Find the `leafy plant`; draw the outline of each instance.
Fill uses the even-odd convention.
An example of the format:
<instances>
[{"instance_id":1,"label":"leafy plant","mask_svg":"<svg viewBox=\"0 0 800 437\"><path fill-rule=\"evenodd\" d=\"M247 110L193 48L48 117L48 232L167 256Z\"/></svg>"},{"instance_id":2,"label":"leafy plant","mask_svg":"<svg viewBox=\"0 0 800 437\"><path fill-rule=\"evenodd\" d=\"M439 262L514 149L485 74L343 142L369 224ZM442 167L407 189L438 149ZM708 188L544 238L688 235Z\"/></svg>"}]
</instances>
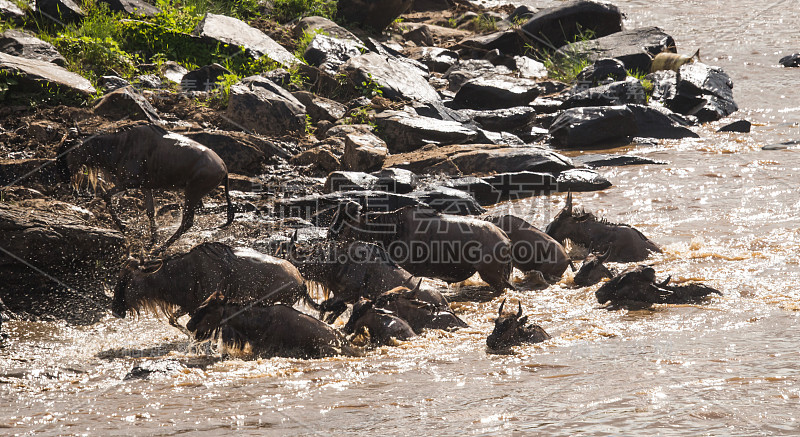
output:
<instances>
[{"instance_id":1,"label":"leafy plant","mask_svg":"<svg viewBox=\"0 0 800 437\"><path fill-rule=\"evenodd\" d=\"M304 53L317 34L329 35L330 34L322 29L313 29L312 31L304 30L302 35L297 44L297 47L294 54L297 58L305 61L304 57Z\"/></svg>"},{"instance_id":2,"label":"leafy plant","mask_svg":"<svg viewBox=\"0 0 800 437\"><path fill-rule=\"evenodd\" d=\"M367 79L355 85L356 89L364 96L370 98L377 96L382 96L383 92L379 85L374 82L370 73L368 75Z\"/></svg>"},{"instance_id":3,"label":"leafy plant","mask_svg":"<svg viewBox=\"0 0 800 437\"><path fill-rule=\"evenodd\" d=\"M588 58L588 54L582 51L578 47L579 43L594 39L595 33L591 29L583 30L579 30L578 35L574 38L573 43L568 45L566 50L551 50L546 48L534 47L530 44L526 44L527 51L530 52L543 63L548 71L548 77L567 83L574 82L581 71L592 63Z\"/></svg>"},{"instance_id":4,"label":"leafy plant","mask_svg":"<svg viewBox=\"0 0 800 437\"><path fill-rule=\"evenodd\" d=\"M273 9L270 18L282 23L284 23L301 17L310 16L320 16L331 19L335 18L337 10L337 0L275 0L273 4Z\"/></svg>"},{"instance_id":5,"label":"leafy plant","mask_svg":"<svg viewBox=\"0 0 800 437\"><path fill-rule=\"evenodd\" d=\"M485 14L481 14L474 18L473 17L472 23L474 31L479 33L495 31L497 30L496 20L495 18Z\"/></svg>"}]
</instances>

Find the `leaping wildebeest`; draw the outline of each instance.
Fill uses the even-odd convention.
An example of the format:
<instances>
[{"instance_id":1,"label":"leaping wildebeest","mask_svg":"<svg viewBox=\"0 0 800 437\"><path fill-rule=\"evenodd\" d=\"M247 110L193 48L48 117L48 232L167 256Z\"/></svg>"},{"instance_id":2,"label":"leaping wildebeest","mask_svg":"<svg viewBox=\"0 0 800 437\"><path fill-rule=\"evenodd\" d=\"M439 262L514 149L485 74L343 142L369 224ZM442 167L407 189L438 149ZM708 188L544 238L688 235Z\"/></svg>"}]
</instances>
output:
<instances>
[{"instance_id":1,"label":"leaping wildebeest","mask_svg":"<svg viewBox=\"0 0 800 437\"><path fill-rule=\"evenodd\" d=\"M391 212L362 212L359 204L351 201L341 203L338 207L329 231L329 237L336 239L380 242L397 263L415 276L437 278L451 283L463 281L478 272L483 280L499 294L506 288L514 288L509 279L511 272L511 241L505 233L494 224L475 218L441 214L429 208L420 206L407 206Z\"/></svg>"},{"instance_id":2,"label":"leaping wildebeest","mask_svg":"<svg viewBox=\"0 0 800 437\"><path fill-rule=\"evenodd\" d=\"M166 315L171 325L181 329L176 319L184 314L192 314L212 293L223 290L232 303L264 306L277 303L292 305L302 298L312 306L316 305L308 295L304 280L299 272L290 262L246 248L232 248L222 243L201 243L186 253L159 260L149 261L142 264L133 259L125 263L118 274L112 304L112 314L122 318L129 312L138 314L142 309Z\"/></svg>"},{"instance_id":3,"label":"leaping wildebeest","mask_svg":"<svg viewBox=\"0 0 800 437\"><path fill-rule=\"evenodd\" d=\"M227 220L223 227L231 224L234 219L234 212L229 193L228 171L225 163L214 151L187 137L166 130L154 124L146 124L133 127L109 134L92 136L75 146L73 142L66 141L59 150L58 164L63 179L68 180L84 166L89 169L89 174L94 175L99 170L111 177L114 187L102 195L112 218L121 231L126 229L111 205L112 195L131 189L141 189L145 197L145 205L150 224L151 237L150 248L155 244L157 236L153 195L153 189L183 189L185 197L181 223L176 231L156 252L161 252L172 244L193 225L194 216L203 196L223 184L227 203Z\"/></svg>"},{"instance_id":4,"label":"leaping wildebeest","mask_svg":"<svg viewBox=\"0 0 800 437\"><path fill-rule=\"evenodd\" d=\"M350 347L343 335L328 325L289 306L281 304L264 307L251 307L229 303L226 297L217 292L209 297L197 310L187 324L187 328L194 336L197 341L209 340L218 333L222 342L227 348L242 350L249 345L255 357L265 357L280 356L302 358L316 358L339 355L358 355L357 349Z\"/></svg>"},{"instance_id":5,"label":"leaping wildebeest","mask_svg":"<svg viewBox=\"0 0 800 437\"><path fill-rule=\"evenodd\" d=\"M598 253L605 253L610 250L606 258L612 262L628 262L645 260L652 252L661 253L661 249L638 230L626 224L614 224L598 218L592 213L584 211L573 211L572 198L571 192L567 197L565 206L556 216L546 229L547 234L563 245L568 239L585 247L592 247Z\"/></svg>"}]
</instances>

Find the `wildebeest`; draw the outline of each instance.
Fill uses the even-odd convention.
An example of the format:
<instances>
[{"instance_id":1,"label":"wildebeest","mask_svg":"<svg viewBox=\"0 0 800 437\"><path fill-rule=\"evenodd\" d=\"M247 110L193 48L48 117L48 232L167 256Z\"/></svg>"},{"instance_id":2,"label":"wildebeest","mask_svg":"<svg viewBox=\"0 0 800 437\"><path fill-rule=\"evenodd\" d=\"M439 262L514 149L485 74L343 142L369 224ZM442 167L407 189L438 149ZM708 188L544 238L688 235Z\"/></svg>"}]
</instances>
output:
<instances>
[{"instance_id":1,"label":"wildebeest","mask_svg":"<svg viewBox=\"0 0 800 437\"><path fill-rule=\"evenodd\" d=\"M340 333L326 324L287 305L278 304L266 307L255 307L231 304L218 291L209 297L196 311L187 324L187 328L194 336L197 341L209 340L218 334L226 348L243 349L249 345L254 355L260 357L280 356L302 358L315 358L345 354L352 354L355 350L347 345L346 341Z\"/></svg>"},{"instance_id":2,"label":"wildebeest","mask_svg":"<svg viewBox=\"0 0 800 437\"><path fill-rule=\"evenodd\" d=\"M689 303L698 301L711 294L723 294L717 290L702 284L694 283L672 286L668 285L670 278L660 283L656 283L655 270L651 267L643 265L630 267L601 286L595 293L598 303L603 304L610 301L614 305L630 305L670 304Z\"/></svg>"},{"instance_id":3,"label":"wildebeest","mask_svg":"<svg viewBox=\"0 0 800 437\"><path fill-rule=\"evenodd\" d=\"M487 346L491 349L504 349L522 343L537 343L545 341L552 337L541 327L535 324L526 325L529 316L522 316L522 309L521 302L518 302L519 308L517 313L503 314L505 298L498 309L498 317L495 321L495 326L493 331L487 338Z\"/></svg>"},{"instance_id":4,"label":"wildebeest","mask_svg":"<svg viewBox=\"0 0 800 437\"><path fill-rule=\"evenodd\" d=\"M466 323L455 315L450 309L437 309L432 305L417 298L420 284L418 283L413 290L406 287L400 287L384 292L374 300L374 307L386 310L406 321L416 333L421 333L423 329L434 329L451 330L468 327Z\"/></svg>"},{"instance_id":5,"label":"wildebeest","mask_svg":"<svg viewBox=\"0 0 800 437\"><path fill-rule=\"evenodd\" d=\"M670 70L678 72L681 66L685 64L694 62L695 58L699 61L700 60L699 53L699 48L692 56L680 55L682 54L663 52L658 54L652 59L650 73L662 70Z\"/></svg>"},{"instance_id":6,"label":"wildebeest","mask_svg":"<svg viewBox=\"0 0 800 437\"><path fill-rule=\"evenodd\" d=\"M603 254L597 255L590 252L584 260L582 265L574 277L573 281L575 285L582 286L591 286L601 281L605 278L613 278L615 274L603 264L607 259L610 253L610 249Z\"/></svg>"},{"instance_id":7,"label":"wildebeest","mask_svg":"<svg viewBox=\"0 0 800 437\"><path fill-rule=\"evenodd\" d=\"M203 197L222 183L227 201L227 221L223 226L229 225L234 219L234 212L229 193L228 170L222 159L212 150L189 138L166 130L153 124L135 126L115 133L92 136L74 147L71 142L65 142L59 152L58 164L63 178L69 179L84 165L95 175L98 168L113 179L114 187L103 195L112 219L121 230L126 229L112 207L112 196L129 189L141 189L145 197L145 205L150 224L151 237L150 246L155 244L157 236L153 195L153 189L184 189L185 199L179 229L156 251L161 252L172 244L193 225L195 211Z\"/></svg>"},{"instance_id":8,"label":"wildebeest","mask_svg":"<svg viewBox=\"0 0 800 437\"><path fill-rule=\"evenodd\" d=\"M124 264L118 275L112 305L112 312L118 317L124 317L127 312L137 313L143 309L164 313L172 325L178 327L177 318L184 314L191 314L215 291L224 290L231 303L266 305L279 302L291 305L302 298L313 305L301 274L291 263L247 248L233 248L221 243L201 243L186 253L159 260L150 261L140 265L138 261L130 260Z\"/></svg>"},{"instance_id":9,"label":"wildebeest","mask_svg":"<svg viewBox=\"0 0 800 437\"><path fill-rule=\"evenodd\" d=\"M358 334L366 331L370 342L375 345L379 345L388 344L394 340L405 341L415 336L416 334L409 324L404 320L388 310L374 307L374 301L363 298L354 304L351 316L343 330L346 334Z\"/></svg>"},{"instance_id":10,"label":"wildebeest","mask_svg":"<svg viewBox=\"0 0 800 437\"><path fill-rule=\"evenodd\" d=\"M396 262L415 276L438 278L451 283L465 281L477 271L483 280L499 294L507 287L514 288L509 279L511 272L511 241L503 231L492 223L474 218L440 214L430 208L418 206L409 206L388 212L361 212L361 206L354 202L340 203L329 231L329 237L344 240L359 240L380 242Z\"/></svg>"},{"instance_id":11,"label":"wildebeest","mask_svg":"<svg viewBox=\"0 0 800 437\"><path fill-rule=\"evenodd\" d=\"M523 219L513 215L506 214L504 215L487 217L486 220L496 225L506 233L512 242L512 261L514 266L523 271L539 271L550 282L558 281L566 269L571 265L571 261L562 245L551 237Z\"/></svg>"},{"instance_id":12,"label":"wildebeest","mask_svg":"<svg viewBox=\"0 0 800 437\"><path fill-rule=\"evenodd\" d=\"M395 263L379 245L360 241L325 241L303 246L297 243L295 235L290 243L289 252L289 259L298 269L306 280L313 281L321 285L326 290L332 292L333 297L323 302L319 306L321 312L320 317L331 323L346 310L346 304L354 304L361 297L374 299L387 290L402 286L409 286L418 281L413 275ZM447 300L435 289L421 289L417 294L417 298L431 304L440 309L450 309ZM324 318L329 311L329 316Z\"/></svg>"},{"instance_id":13,"label":"wildebeest","mask_svg":"<svg viewBox=\"0 0 800 437\"><path fill-rule=\"evenodd\" d=\"M661 249L638 230L628 225L610 223L604 220L599 219L590 212L583 211L573 211L571 192L567 197L565 206L556 216L546 229L546 233L563 245L567 239L586 247L593 247L596 252L604 253L610 249L607 261L620 262L641 261L647 258L651 252L661 253Z\"/></svg>"}]
</instances>

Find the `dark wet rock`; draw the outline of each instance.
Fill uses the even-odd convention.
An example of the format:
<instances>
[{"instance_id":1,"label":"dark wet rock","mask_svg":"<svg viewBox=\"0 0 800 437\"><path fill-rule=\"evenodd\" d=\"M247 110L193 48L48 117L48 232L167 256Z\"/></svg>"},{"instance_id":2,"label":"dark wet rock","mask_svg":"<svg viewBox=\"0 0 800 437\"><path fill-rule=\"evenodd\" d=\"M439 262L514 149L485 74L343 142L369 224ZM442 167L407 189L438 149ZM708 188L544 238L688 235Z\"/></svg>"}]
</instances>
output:
<instances>
[{"instance_id":1,"label":"dark wet rock","mask_svg":"<svg viewBox=\"0 0 800 437\"><path fill-rule=\"evenodd\" d=\"M536 38L541 38L552 46L559 47L574 40L581 35L590 32L598 38L622 31L622 14L616 6L610 4L584 0L571 0L551 8L543 9L534 14L522 27L522 31Z\"/></svg>"},{"instance_id":2,"label":"dark wet rock","mask_svg":"<svg viewBox=\"0 0 800 437\"><path fill-rule=\"evenodd\" d=\"M761 150L782 150L795 149L800 147L800 140L792 140L779 143L775 143L763 146Z\"/></svg>"},{"instance_id":3,"label":"dark wet rock","mask_svg":"<svg viewBox=\"0 0 800 437\"><path fill-rule=\"evenodd\" d=\"M592 154L586 154L572 158L576 165L583 165L592 168L617 166L640 165L652 164L659 165L668 164L664 161L660 161L633 155L614 155Z\"/></svg>"},{"instance_id":4,"label":"dark wet rock","mask_svg":"<svg viewBox=\"0 0 800 437\"><path fill-rule=\"evenodd\" d=\"M262 134L278 134L282 135L288 132L302 132L305 128L306 109L292 94L272 81L261 76L251 76L230 87L230 95L226 115L233 123L237 123L241 128Z\"/></svg>"},{"instance_id":5,"label":"dark wet rock","mask_svg":"<svg viewBox=\"0 0 800 437\"><path fill-rule=\"evenodd\" d=\"M180 81L181 89L185 91L210 91L217 88L217 83L221 82L224 76L232 74L231 72L220 64L215 63L187 72Z\"/></svg>"},{"instance_id":6,"label":"dark wet rock","mask_svg":"<svg viewBox=\"0 0 800 437\"><path fill-rule=\"evenodd\" d=\"M159 13L160 9L142 0L100 0L100 2L108 4L111 11L124 13L129 15L153 17Z\"/></svg>"},{"instance_id":7,"label":"dark wet rock","mask_svg":"<svg viewBox=\"0 0 800 437\"><path fill-rule=\"evenodd\" d=\"M44 41L25 31L13 29L9 29L2 33L0 37L0 52L29 59L34 59L55 64L63 67L67 64L66 60L57 50L53 45Z\"/></svg>"},{"instance_id":8,"label":"dark wet rock","mask_svg":"<svg viewBox=\"0 0 800 437\"><path fill-rule=\"evenodd\" d=\"M172 61L167 61L160 66L160 71L161 75L171 82L180 84L182 80L184 75L189 72L186 68L176 62Z\"/></svg>"},{"instance_id":9,"label":"dark wet rock","mask_svg":"<svg viewBox=\"0 0 800 437\"><path fill-rule=\"evenodd\" d=\"M446 71L443 77L448 80L450 84L448 90L454 92L458 92L462 85L470 80L482 77L491 77L501 75L508 75L513 72L507 67L503 66L496 66L489 61L485 60L472 59L461 61Z\"/></svg>"},{"instance_id":10,"label":"dark wet rock","mask_svg":"<svg viewBox=\"0 0 800 437\"><path fill-rule=\"evenodd\" d=\"M483 53L493 50L498 50L502 53L508 55L522 55L525 49L524 43L515 30L505 30L481 35L477 35L465 38L458 43L457 47L466 52Z\"/></svg>"},{"instance_id":11,"label":"dark wet rock","mask_svg":"<svg viewBox=\"0 0 800 437\"><path fill-rule=\"evenodd\" d=\"M534 80L505 76L495 76L491 77L481 77L470 80L462 85L453 100L453 105L457 107L475 109L500 109L526 105L539 95L539 89Z\"/></svg>"},{"instance_id":12,"label":"dark wet rock","mask_svg":"<svg viewBox=\"0 0 800 437\"><path fill-rule=\"evenodd\" d=\"M375 123L379 128L381 137L385 141L391 153L396 154L415 150L427 144L438 144L443 145L469 142L477 136L477 131L460 123L413 115L402 111L384 111L375 116Z\"/></svg>"},{"instance_id":13,"label":"dark wet rock","mask_svg":"<svg viewBox=\"0 0 800 437\"><path fill-rule=\"evenodd\" d=\"M252 176L259 174L263 171L262 166L266 158L264 151L248 139L248 135L240 132L228 132L220 131L218 132L191 132L184 135L211 149L221 157L226 165L229 172Z\"/></svg>"},{"instance_id":14,"label":"dark wet rock","mask_svg":"<svg viewBox=\"0 0 800 437\"><path fill-rule=\"evenodd\" d=\"M52 63L0 53L0 70L17 75L22 82L35 83L45 85L52 85L57 86L66 91L84 95L91 95L96 93L95 89L88 80L79 75L69 71Z\"/></svg>"},{"instance_id":15,"label":"dark wet rock","mask_svg":"<svg viewBox=\"0 0 800 437\"><path fill-rule=\"evenodd\" d=\"M577 76L578 84L586 84L590 86L596 85L600 81L610 78L615 81L622 81L626 79L627 73L624 63L618 59L610 58L603 58L597 60L591 65L584 68Z\"/></svg>"},{"instance_id":16,"label":"dark wet rock","mask_svg":"<svg viewBox=\"0 0 800 437\"><path fill-rule=\"evenodd\" d=\"M135 366L125 375L124 380L141 379L148 379L156 377L171 377L176 374L183 373L187 368L177 360L165 359L160 359L158 360L144 360Z\"/></svg>"},{"instance_id":17,"label":"dark wet rock","mask_svg":"<svg viewBox=\"0 0 800 437\"><path fill-rule=\"evenodd\" d=\"M305 91L292 92L292 94L296 99L306 107L307 112L311 117L313 121L326 120L334 122L344 117L347 112L347 108L343 105L333 100L318 96L312 93Z\"/></svg>"},{"instance_id":18,"label":"dark wet rock","mask_svg":"<svg viewBox=\"0 0 800 437\"><path fill-rule=\"evenodd\" d=\"M325 182L323 189L323 193L331 193L339 191L351 191L372 190L378 179L376 176L363 172L355 171L334 171L329 174Z\"/></svg>"},{"instance_id":19,"label":"dark wet rock","mask_svg":"<svg viewBox=\"0 0 800 437\"><path fill-rule=\"evenodd\" d=\"M486 210L480 206L473 196L466 192L456 189L443 186L431 186L422 191L417 191L409 193L408 195L416 198L420 201L428 205L432 208L442 213L456 215L476 215L484 213Z\"/></svg>"},{"instance_id":20,"label":"dark wet rock","mask_svg":"<svg viewBox=\"0 0 800 437\"><path fill-rule=\"evenodd\" d=\"M162 82L159 76L152 74L146 74L134 77L134 82L141 88L154 89L158 89L162 87Z\"/></svg>"},{"instance_id":21,"label":"dark wet rock","mask_svg":"<svg viewBox=\"0 0 800 437\"><path fill-rule=\"evenodd\" d=\"M111 92L107 94L97 101L93 109L94 113L105 117L114 120L128 119L133 120L146 120L153 122L160 120L157 110L135 89L131 86L127 86Z\"/></svg>"},{"instance_id":22,"label":"dark wet rock","mask_svg":"<svg viewBox=\"0 0 800 437\"><path fill-rule=\"evenodd\" d=\"M536 109L530 106L519 106L505 109L489 110L480 111L476 110L461 110L460 112L468 117L484 129L495 132L512 131L519 129L528 125L536 119Z\"/></svg>"},{"instance_id":23,"label":"dark wet rock","mask_svg":"<svg viewBox=\"0 0 800 437\"><path fill-rule=\"evenodd\" d=\"M309 44L304 53L304 59L310 64L318 67L322 70L332 75L336 75L341 65L351 58L361 55L367 48L360 42L348 39L341 39L321 34L317 34Z\"/></svg>"},{"instance_id":24,"label":"dark wet rock","mask_svg":"<svg viewBox=\"0 0 800 437\"><path fill-rule=\"evenodd\" d=\"M629 77L621 81L589 88L584 88L579 85L575 87L575 91L564 101L564 107L569 108L574 107L597 106L614 106L628 104L644 105L646 102L646 92L640 81L633 77Z\"/></svg>"},{"instance_id":25,"label":"dark wet rock","mask_svg":"<svg viewBox=\"0 0 800 437\"><path fill-rule=\"evenodd\" d=\"M301 19L293 29L294 35L297 38L302 37L304 32L307 33L324 33L332 37L343 39L348 39L357 42L361 42L354 34L329 19L317 16L312 16Z\"/></svg>"},{"instance_id":26,"label":"dark wet rock","mask_svg":"<svg viewBox=\"0 0 800 437\"><path fill-rule=\"evenodd\" d=\"M73 298L81 307L70 307L69 311L74 312L84 307L91 313L106 313L106 308L103 304L109 300L104 296L101 278L113 273L107 270L113 267L124 255L125 241L123 235L117 231L90 226L82 216L89 212L62 202L63 208L56 208L55 202L39 199L36 207L21 207L0 203L0 233L3 237L3 251L0 255L0 271L5 283L0 289L0 297L13 312L26 311L40 315L59 314L63 306L49 306L44 294L54 290L56 296ZM53 276L73 287L72 291L65 290L40 272ZM51 301L50 305L65 305L61 302ZM39 270L32 269L31 264Z\"/></svg>"},{"instance_id":27,"label":"dark wet rock","mask_svg":"<svg viewBox=\"0 0 800 437\"><path fill-rule=\"evenodd\" d=\"M485 182L489 183L492 187L496 196L493 203L497 203L501 201L518 199L542 195L547 195L558 191L558 187L556 177L549 173L529 171L517 171L513 172L498 173L494 175L482 178Z\"/></svg>"},{"instance_id":28,"label":"dark wet rock","mask_svg":"<svg viewBox=\"0 0 800 437\"><path fill-rule=\"evenodd\" d=\"M583 192L603 190L612 186L611 182L594 170L582 169L572 169L560 173L557 178L558 191L563 192Z\"/></svg>"},{"instance_id":29,"label":"dark wet rock","mask_svg":"<svg viewBox=\"0 0 800 437\"><path fill-rule=\"evenodd\" d=\"M456 52L442 48L434 47L414 47L403 50L403 54L409 58L420 62L428 67L430 71L444 73L458 61L459 57Z\"/></svg>"},{"instance_id":30,"label":"dark wet rock","mask_svg":"<svg viewBox=\"0 0 800 437\"><path fill-rule=\"evenodd\" d=\"M549 133L553 136L555 142L564 147L580 147L589 146L634 136L638 134L638 130L634 113L625 106L605 106L603 107L584 107L568 109L562 113L554 120L549 129Z\"/></svg>"},{"instance_id":31,"label":"dark wet rock","mask_svg":"<svg viewBox=\"0 0 800 437\"><path fill-rule=\"evenodd\" d=\"M300 62L297 58L267 35L260 31L235 18L222 15L207 13L203 19L194 30L193 34L203 38L213 44L219 43L236 45L244 48L247 55L257 59L265 56L274 61L287 67Z\"/></svg>"},{"instance_id":32,"label":"dark wet rock","mask_svg":"<svg viewBox=\"0 0 800 437\"><path fill-rule=\"evenodd\" d=\"M387 145L383 140L374 134L370 133L353 133L345 135L345 149L341 159L342 166L344 170L357 171L373 171L382 168L385 159L388 153Z\"/></svg>"},{"instance_id":33,"label":"dark wet rock","mask_svg":"<svg viewBox=\"0 0 800 437\"><path fill-rule=\"evenodd\" d=\"M341 163L339 157L333 151L330 145L325 144L307 150L295 156L291 160L291 162L296 165L315 165L324 170L329 172L339 170L341 167Z\"/></svg>"},{"instance_id":34,"label":"dark wet rock","mask_svg":"<svg viewBox=\"0 0 800 437\"><path fill-rule=\"evenodd\" d=\"M128 81L120 77L116 76L102 76L98 82L103 88L106 92L110 92L118 89L127 87L131 85Z\"/></svg>"},{"instance_id":35,"label":"dark wet rock","mask_svg":"<svg viewBox=\"0 0 800 437\"><path fill-rule=\"evenodd\" d=\"M2 18L11 21L21 21L24 19L25 15L24 11L17 6L14 2L7 0L0 0L0 18Z\"/></svg>"},{"instance_id":36,"label":"dark wet rock","mask_svg":"<svg viewBox=\"0 0 800 437\"><path fill-rule=\"evenodd\" d=\"M381 88L383 97L395 100L414 100L426 103L440 101L439 95L431 86L421 71L407 63L392 57L385 56L370 52L350 59L342 65L340 71L348 75L355 83L372 82Z\"/></svg>"},{"instance_id":37,"label":"dark wet rock","mask_svg":"<svg viewBox=\"0 0 800 437\"><path fill-rule=\"evenodd\" d=\"M371 173L378 178L375 183L375 188L380 190L403 194L408 193L416 189L418 182L417 175L408 170L397 168L387 168Z\"/></svg>"},{"instance_id":38,"label":"dark wet rock","mask_svg":"<svg viewBox=\"0 0 800 437\"><path fill-rule=\"evenodd\" d=\"M336 206L345 201L351 200L356 202L369 211L392 211L410 205L421 205L420 201L407 195L379 191L366 190L362 191L339 191L327 194L281 199L275 202L276 213L283 217L299 217L310 221L313 216L323 211Z\"/></svg>"},{"instance_id":39,"label":"dark wet rock","mask_svg":"<svg viewBox=\"0 0 800 437\"><path fill-rule=\"evenodd\" d=\"M731 122L722 127L717 130L717 132L727 132L750 133L752 124L747 120L742 119Z\"/></svg>"},{"instance_id":40,"label":"dark wet rock","mask_svg":"<svg viewBox=\"0 0 800 437\"><path fill-rule=\"evenodd\" d=\"M398 17L409 9L413 3L413 0L340 0L338 3L338 14L347 22L359 24L365 27L370 28L376 31L381 31L387 27Z\"/></svg>"},{"instance_id":41,"label":"dark wet rock","mask_svg":"<svg viewBox=\"0 0 800 437\"><path fill-rule=\"evenodd\" d=\"M444 186L469 193L481 206L486 206L495 204L500 201L500 193L494 189L492 185L481 178L472 176L453 178L442 181L442 186Z\"/></svg>"},{"instance_id":42,"label":"dark wet rock","mask_svg":"<svg viewBox=\"0 0 800 437\"><path fill-rule=\"evenodd\" d=\"M699 138L700 136L688 128L690 124L680 116L665 108L659 106L629 105L627 106L634 114L638 128L638 132L637 136L647 138L670 139L693 138Z\"/></svg>"},{"instance_id":43,"label":"dark wet rock","mask_svg":"<svg viewBox=\"0 0 800 437\"><path fill-rule=\"evenodd\" d=\"M794 53L794 54L783 57L779 60L780 64L785 67L800 67L800 53Z\"/></svg>"},{"instance_id":44,"label":"dark wet rock","mask_svg":"<svg viewBox=\"0 0 800 437\"><path fill-rule=\"evenodd\" d=\"M33 11L52 21L56 22L73 23L81 21L87 14L81 8L79 4L71 0L36 0L30 4Z\"/></svg>"},{"instance_id":45,"label":"dark wet rock","mask_svg":"<svg viewBox=\"0 0 800 437\"><path fill-rule=\"evenodd\" d=\"M658 27L645 27L615 33L601 38L569 44L561 49L569 53L579 53L586 54L592 61L604 58L613 58L622 62L627 70L636 71L643 73L650 72L651 58L662 52L675 52L675 40Z\"/></svg>"},{"instance_id":46,"label":"dark wet rock","mask_svg":"<svg viewBox=\"0 0 800 437\"><path fill-rule=\"evenodd\" d=\"M712 67L698 62L682 65L678 73L671 71L660 71L646 76L654 85L653 96L654 100L662 101L669 109L680 114L696 116L700 122L714 121L723 118L739 109L733 98L733 83L729 76L719 67Z\"/></svg>"}]
</instances>

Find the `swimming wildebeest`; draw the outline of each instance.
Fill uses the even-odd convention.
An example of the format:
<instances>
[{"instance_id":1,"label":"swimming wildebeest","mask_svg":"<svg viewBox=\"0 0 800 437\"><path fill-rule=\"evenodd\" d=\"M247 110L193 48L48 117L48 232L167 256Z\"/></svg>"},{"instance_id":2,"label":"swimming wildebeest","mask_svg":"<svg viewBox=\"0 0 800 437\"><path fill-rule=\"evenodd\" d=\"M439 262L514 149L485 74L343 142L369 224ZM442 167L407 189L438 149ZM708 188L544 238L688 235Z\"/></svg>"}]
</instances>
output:
<instances>
[{"instance_id":1,"label":"swimming wildebeest","mask_svg":"<svg viewBox=\"0 0 800 437\"><path fill-rule=\"evenodd\" d=\"M420 333L424 328L432 329L453 330L469 326L449 309L438 309L432 305L417 298L421 281L421 279L414 288L400 287L384 292L374 300L374 307L388 311L407 322L416 333Z\"/></svg>"},{"instance_id":2,"label":"swimming wildebeest","mask_svg":"<svg viewBox=\"0 0 800 437\"><path fill-rule=\"evenodd\" d=\"M670 278L660 283L656 283L655 270L651 267L643 265L630 267L601 286L595 293L598 303L603 304L610 301L612 305L643 304L675 304L696 302L701 300L710 294L723 294L717 290L702 284L694 283L672 286L668 285Z\"/></svg>"},{"instance_id":3,"label":"swimming wildebeest","mask_svg":"<svg viewBox=\"0 0 800 437\"><path fill-rule=\"evenodd\" d=\"M565 206L556 216L546 229L546 233L563 245L568 238L573 242L586 247L593 247L596 252L604 253L610 249L607 261L620 262L641 261L647 258L651 252L661 253L661 249L638 230L628 225L610 223L604 220L599 219L590 212L582 211L573 211L571 192L567 197Z\"/></svg>"},{"instance_id":4,"label":"swimming wildebeest","mask_svg":"<svg viewBox=\"0 0 800 437\"><path fill-rule=\"evenodd\" d=\"M347 202L339 205L329 231L329 237L342 240L358 240L380 242L398 264L415 276L438 278L451 283L465 281L477 271L483 280L499 294L507 287L514 288L509 279L511 272L511 242L507 235L494 224L475 218L440 214L430 208L417 206L407 206L391 212L362 212L359 203Z\"/></svg>"},{"instance_id":5,"label":"swimming wildebeest","mask_svg":"<svg viewBox=\"0 0 800 437\"><path fill-rule=\"evenodd\" d=\"M229 193L228 171L224 162L214 151L187 137L167 131L157 125L149 124L132 127L115 133L92 136L68 152L73 143L65 142L59 152L59 166L63 177L68 180L84 166L88 168L90 175L95 175L98 168L113 179L114 187L103 195L112 219L121 230L126 229L112 207L112 196L129 189L141 189L145 197L145 205L150 224L151 237L150 246L154 245L157 237L153 193L153 189L183 189L185 197L181 223L178 229L157 251L162 251L172 244L193 225L194 216L203 196L222 184L224 188L227 202L227 221L223 226L229 225L234 219L234 212Z\"/></svg>"},{"instance_id":6,"label":"swimming wildebeest","mask_svg":"<svg viewBox=\"0 0 800 437\"><path fill-rule=\"evenodd\" d=\"M541 272L545 279L551 282L558 281L566 269L571 265L571 261L562 245L551 237L523 219L513 215L488 216L486 220L496 225L506 233L512 242L512 261L514 266L524 272L537 271Z\"/></svg>"},{"instance_id":7,"label":"swimming wildebeest","mask_svg":"<svg viewBox=\"0 0 800 437\"><path fill-rule=\"evenodd\" d=\"M537 343L545 341L552 337L542 328L535 324L526 325L529 316L522 316L522 312L521 302L518 302L519 308L516 314L513 313L503 314L503 309L505 302L505 298L498 309L498 317L495 321L495 326L493 331L487 338L487 346L491 349L503 349L523 343Z\"/></svg>"},{"instance_id":8,"label":"swimming wildebeest","mask_svg":"<svg viewBox=\"0 0 800 437\"><path fill-rule=\"evenodd\" d=\"M187 328L194 336L197 341L209 340L218 334L226 348L244 349L248 344L256 357L280 356L302 358L315 358L345 354L353 354L355 350L349 346L341 334L326 324L287 305L278 304L266 307L253 307L228 303L228 299L216 291L196 311L187 324Z\"/></svg>"},{"instance_id":9,"label":"swimming wildebeest","mask_svg":"<svg viewBox=\"0 0 800 437\"><path fill-rule=\"evenodd\" d=\"M601 281L605 278L613 278L615 274L603 264L607 259L610 253L610 248L605 254L597 255L593 254L590 248L589 253L583 262L583 264L575 275L573 281L575 285L582 286L591 286Z\"/></svg>"},{"instance_id":10,"label":"swimming wildebeest","mask_svg":"<svg viewBox=\"0 0 800 437\"><path fill-rule=\"evenodd\" d=\"M297 244L295 235L290 243L289 250L289 259L298 269L305 279L320 284L324 290L332 292L333 297L319 304L320 318L332 324L346 309L346 304L354 304L362 297L374 299L387 290L402 286L408 286L418 281L413 275L395 263L379 245L360 241L327 241L315 243L310 246ZM437 290L425 288L416 293L418 299L429 303L440 309L450 309L447 300ZM329 312L327 319L324 315Z\"/></svg>"},{"instance_id":11,"label":"swimming wildebeest","mask_svg":"<svg viewBox=\"0 0 800 437\"><path fill-rule=\"evenodd\" d=\"M343 328L343 332L350 334L362 334L365 330L370 343L377 345L389 344L394 340L405 341L415 336L416 334L409 324L404 320L388 310L374 307L374 301L363 298L354 304L351 316L347 323Z\"/></svg>"},{"instance_id":12,"label":"swimming wildebeest","mask_svg":"<svg viewBox=\"0 0 800 437\"><path fill-rule=\"evenodd\" d=\"M126 262L119 272L112 302L112 312L118 317L124 317L127 312L138 313L143 309L165 314L172 325L179 328L177 318L184 314L191 314L215 291L224 290L230 301L239 304L253 304L264 306L279 302L291 305L302 298L313 304L299 271L289 262L246 248L231 248L223 243L202 243L186 253L141 264L133 259Z\"/></svg>"}]
</instances>

